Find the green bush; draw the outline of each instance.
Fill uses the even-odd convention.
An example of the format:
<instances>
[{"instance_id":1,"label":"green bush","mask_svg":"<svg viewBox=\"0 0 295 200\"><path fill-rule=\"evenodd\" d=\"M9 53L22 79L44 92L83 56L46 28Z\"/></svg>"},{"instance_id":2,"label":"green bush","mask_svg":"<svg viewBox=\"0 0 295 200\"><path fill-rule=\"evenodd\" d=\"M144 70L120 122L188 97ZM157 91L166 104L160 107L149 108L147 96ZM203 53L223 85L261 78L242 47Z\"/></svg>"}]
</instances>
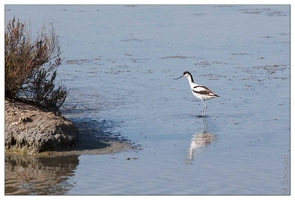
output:
<instances>
[{"instance_id":1,"label":"green bush","mask_svg":"<svg viewBox=\"0 0 295 200\"><path fill-rule=\"evenodd\" d=\"M61 63L60 55L61 53L58 37L55 33L55 29L51 23L48 27L43 26L36 40L31 40L31 35L28 30L28 26L25 24L14 18L7 24L5 31L5 98L16 98L34 103L49 108L59 108L64 102L68 93L67 89L61 85L56 86L54 82L56 77L56 69Z\"/></svg>"}]
</instances>

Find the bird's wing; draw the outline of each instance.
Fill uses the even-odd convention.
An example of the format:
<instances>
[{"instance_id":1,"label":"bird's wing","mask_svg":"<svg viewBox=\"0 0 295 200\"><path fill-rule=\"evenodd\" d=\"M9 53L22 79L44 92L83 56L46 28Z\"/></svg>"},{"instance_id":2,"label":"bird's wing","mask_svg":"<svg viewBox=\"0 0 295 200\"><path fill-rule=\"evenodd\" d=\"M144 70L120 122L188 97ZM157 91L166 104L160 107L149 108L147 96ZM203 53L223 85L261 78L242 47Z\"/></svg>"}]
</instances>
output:
<instances>
[{"instance_id":1,"label":"bird's wing","mask_svg":"<svg viewBox=\"0 0 295 200\"><path fill-rule=\"evenodd\" d=\"M201 85L193 87L192 91L195 93L206 95L211 96L216 96L211 90L204 86L199 86Z\"/></svg>"}]
</instances>

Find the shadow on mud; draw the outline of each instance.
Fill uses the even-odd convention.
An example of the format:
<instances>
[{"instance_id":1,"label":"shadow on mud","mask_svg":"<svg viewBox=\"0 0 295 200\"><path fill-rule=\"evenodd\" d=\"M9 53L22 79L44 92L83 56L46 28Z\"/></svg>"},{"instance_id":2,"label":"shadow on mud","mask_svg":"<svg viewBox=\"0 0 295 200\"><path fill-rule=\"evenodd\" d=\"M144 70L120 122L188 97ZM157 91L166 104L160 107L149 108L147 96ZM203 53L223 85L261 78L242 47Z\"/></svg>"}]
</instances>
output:
<instances>
[{"instance_id":1,"label":"shadow on mud","mask_svg":"<svg viewBox=\"0 0 295 200\"><path fill-rule=\"evenodd\" d=\"M72 120L74 124L78 127L79 131L79 136L77 140L76 146L75 150L87 150L100 149L110 147L112 142L127 143L129 143L127 139L122 137L120 133L113 133L114 128L115 128L121 124L123 122L117 122L110 120L104 120L98 121L98 120L83 118L85 119Z\"/></svg>"},{"instance_id":2,"label":"shadow on mud","mask_svg":"<svg viewBox=\"0 0 295 200\"><path fill-rule=\"evenodd\" d=\"M121 134L114 132L114 129L122 124L122 122L118 122L110 120L101 120L101 121L93 119L87 118L76 118L70 120L78 127L79 131L79 135L76 144L75 148L63 152L69 154L79 155L84 154L95 154L93 155L102 154L107 154L114 153L130 149L135 149L135 146L127 139L121 136Z\"/></svg>"}]
</instances>

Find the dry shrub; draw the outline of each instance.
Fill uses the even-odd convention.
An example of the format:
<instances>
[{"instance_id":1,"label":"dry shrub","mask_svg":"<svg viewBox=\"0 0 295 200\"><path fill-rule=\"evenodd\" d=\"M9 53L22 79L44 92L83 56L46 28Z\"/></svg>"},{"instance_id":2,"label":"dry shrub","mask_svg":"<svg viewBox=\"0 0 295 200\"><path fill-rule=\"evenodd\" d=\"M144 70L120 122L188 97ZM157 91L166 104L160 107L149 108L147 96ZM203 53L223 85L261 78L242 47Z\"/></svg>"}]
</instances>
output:
<instances>
[{"instance_id":1,"label":"dry shrub","mask_svg":"<svg viewBox=\"0 0 295 200\"><path fill-rule=\"evenodd\" d=\"M59 108L64 102L68 93L67 89L61 85L56 86L54 82L56 77L56 69L60 64L60 57L61 52L58 37L55 33L55 29L51 23L48 27L43 26L36 40L31 40L31 36L29 33L27 24L22 23L14 18L8 22L5 32L5 98L16 98L31 102L49 108Z\"/></svg>"}]
</instances>

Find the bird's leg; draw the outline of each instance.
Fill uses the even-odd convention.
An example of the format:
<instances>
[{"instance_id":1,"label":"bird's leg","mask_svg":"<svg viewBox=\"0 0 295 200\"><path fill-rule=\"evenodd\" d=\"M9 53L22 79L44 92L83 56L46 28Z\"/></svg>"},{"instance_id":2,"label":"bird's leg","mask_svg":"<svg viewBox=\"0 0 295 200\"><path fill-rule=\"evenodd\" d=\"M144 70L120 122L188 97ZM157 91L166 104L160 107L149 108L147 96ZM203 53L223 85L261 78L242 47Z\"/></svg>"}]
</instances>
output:
<instances>
[{"instance_id":1,"label":"bird's leg","mask_svg":"<svg viewBox=\"0 0 295 200\"><path fill-rule=\"evenodd\" d=\"M206 118L203 118L204 129L203 133L206 133L207 131L207 125Z\"/></svg>"},{"instance_id":2,"label":"bird's leg","mask_svg":"<svg viewBox=\"0 0 295 200\"><path fill-rule=\"evenodd\" d=\"M202 113L203 117L205 117L207 108L207 106L205 102L205 100L203 100L203 109Z\"/></svg>"},{"instance_id":3,"label":"bird's leg","mask_svg":"<svg viewBox=\"0 0 295 200\"><path fill-rule=\"evenodd\" d=\"M202 117L204 117L204 100L203 102L203 106L202 113Z\"/></svg>"},{"instance_id":4,"label":"bird's leg","mask_svg":"<svg viewBox=\"0 0 295 200\"><path fill-rule=\"evenodd\" d=\"M202 116L203 118L205 114L204 115L205 111L205 102L202 98L203 103Z\"/></svg>"}]
</instances>

